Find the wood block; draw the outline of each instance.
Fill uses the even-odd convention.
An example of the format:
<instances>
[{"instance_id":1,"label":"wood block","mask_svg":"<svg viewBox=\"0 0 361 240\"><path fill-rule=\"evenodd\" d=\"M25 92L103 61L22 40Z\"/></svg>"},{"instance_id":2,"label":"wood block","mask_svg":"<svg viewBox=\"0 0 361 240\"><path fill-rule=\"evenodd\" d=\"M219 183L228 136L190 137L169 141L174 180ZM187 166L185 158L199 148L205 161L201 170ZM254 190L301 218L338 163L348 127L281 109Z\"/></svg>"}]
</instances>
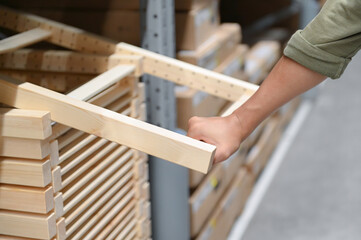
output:
<instances>
[{"instance_id":1,"label":"wood block","mask_svg":"<svg viewBox=\"0 0 361 240\"><path fill-rule=\"evenodd\" d=\"M29 139L22 138L4 137L0 137L0 156L20 158L39 159L43 159L50 154L50 145L47 140Z\"/></svg>"},{"instance_id":2,"label":"wood block","mask_svg":"<svg viewBox=\"0 0 361 240\"><path fill-rule=\"evenodd\" d=\"M46 215L30 213L24 213L8 211L4 210L0 210L0 231L2 234L23 237L35 238L44 239L50 239L56 235L56 229L55 214L53 213Z\"/></svg>"},{"instance_id":3,"label":"wood block","mask_svg":"<svg viewBox=\"0 0 361 240\"><path fill-rule=\"evenodd\" d=\"M5 108L0 108L0 124L1 128L0 132L1 136L8 137L26 138L33 139L38 139L43 140L47 138L51 135L52 130L50 124L51 124L50 113L45 111L26 110Z\"/></svg>"},{"instance_id":4,"label":"wood block","mask_svg":"<svg viewBox=\"0 0 361 240\"><path fill-rule=\"evenodd\" d=\"M30 109L36 108L42 110L50 110L52 119L58 122L75 128L85 132L93 133L98 136L148 153L166 160L203 172L207 172L211 166L214 155L215 146L184 136L126 116L71 98L34 85L29 83L21 83L7 77L3 77L0 81L1 90L0 101L19 108ZM129 136L141 136L142 141L139 141L140 138L129 138ZM164 149L164 145L174 145ZM17 96L16 102L12 97ZM192 159L198 159L194 162ZM44 102L48 103L45 106ZM122 134L117 133L122 132Z\"/></svg>"},{"instance_id":5,"label":"wood block","mask_svg":"<svg viewBox=\"0 0 361 240\"><path fill-rule=\"evenodd\" d=\"M52 168L53 168L59 164L60 164L59 156L59 152L58 141L56 140L54 140L50 142L50 163Z\"/></svg>"},{"instance_id":6,"label":"wood block","mask_svg":"<svg viewBox=\"0 0 361 240\"><path fill-rule=\"evenodd\" d=\"M51 167L49 157L41 161L24 159L8 158L4 157L0 157L0 183L14 184L28 186L40 187L44 187L51 183Z\"/></svg>"},{"instance_id":7,"label":"wood block","mask_svg":"<svg viewBox=\"0 0 361 240\"><path fill-rule=\"evenodd\" d=\"M27 187L14 185L10 185L0 184L0 209L3 209L19 211L35 213L41 213L45 214L54 208L53 191L52 187L42 188Z\"/></svg>"}]
</instances>

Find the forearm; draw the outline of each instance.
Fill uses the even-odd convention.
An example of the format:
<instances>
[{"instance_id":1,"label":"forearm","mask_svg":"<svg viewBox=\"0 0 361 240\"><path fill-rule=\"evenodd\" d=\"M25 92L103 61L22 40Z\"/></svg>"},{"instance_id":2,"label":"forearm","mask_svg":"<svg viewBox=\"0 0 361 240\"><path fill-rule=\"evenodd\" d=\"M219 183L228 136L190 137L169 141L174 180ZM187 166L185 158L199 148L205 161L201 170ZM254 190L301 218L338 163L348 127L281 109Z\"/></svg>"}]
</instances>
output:
<instances>
[{"instance_id":1,"label":"forearm","mask_svg":"<svg viewBox=\"0 0 361 240\"><path fill-rule=\"evenodd\" d=\"M308 69L289 58L283 56L276 65L257 91L248 101L235 111L232 115L236 116L239 119L242 131L242 140L244 140L257 126L259 124L273 112L292 99L297 96L312 88L323 81L327 77Z\"/></svg>"}]
</instances>

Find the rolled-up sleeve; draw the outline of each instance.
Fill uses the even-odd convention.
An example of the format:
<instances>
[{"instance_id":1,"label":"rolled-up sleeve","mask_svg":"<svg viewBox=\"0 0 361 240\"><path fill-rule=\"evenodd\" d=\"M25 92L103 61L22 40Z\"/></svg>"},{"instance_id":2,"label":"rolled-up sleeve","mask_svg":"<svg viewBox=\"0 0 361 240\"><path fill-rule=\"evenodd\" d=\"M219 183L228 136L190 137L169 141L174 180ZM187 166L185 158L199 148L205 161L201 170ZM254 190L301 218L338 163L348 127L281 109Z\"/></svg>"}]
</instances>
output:
<instances>
[{"instance_id":1,"label":"rolled-up sleeve","mask_svg":"<svg viewBox=\"0 0 361 240\"><path fill-rule=\"evenodd\" d=\"M328 0L317 16L302 30L297 31L290 39L284 51L284 55L294 60L304 66L312 70L329 77L335 79L339 78L344 71L354 55L358 52L361 47L361 0Z\"/></svg>"}]
</instances>

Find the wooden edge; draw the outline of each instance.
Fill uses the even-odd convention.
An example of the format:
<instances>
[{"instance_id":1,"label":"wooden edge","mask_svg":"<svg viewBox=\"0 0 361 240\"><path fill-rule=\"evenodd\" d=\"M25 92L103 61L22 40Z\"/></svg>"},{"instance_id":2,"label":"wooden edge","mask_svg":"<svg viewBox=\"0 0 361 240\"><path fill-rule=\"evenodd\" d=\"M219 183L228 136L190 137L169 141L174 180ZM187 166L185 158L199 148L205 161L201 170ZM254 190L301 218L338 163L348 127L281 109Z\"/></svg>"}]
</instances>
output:
<instances>
[{"instance_id":1,"label":"wooden edge","mask_svg":"<svg viewBox=\"0 0 361 240\"><path fill-rule=\"evenodd\" d=\"M52 171L52 184L54 192L55 193L59 192L62 188L62 183L61 172L61 168L59 166L55 167Z\"/></svg>"},{"instance_id":2,"label":"wooden edge","mask_svg":"<svg viewBox=\"0 0 361 240\"><path fill-rule=\"evenodd\" d=\"M108 69L112 68L117 65L122 64L129 64L135 66L134 76L139 77L143 75L144 74L143 65L143 58L142 56L126 55L113 54L109 56L108 61Z\"/></svg>"},{"instance_id":3,"label":"wooden edge","mask_svg":"<svg viewBox=\"0 0 361 240\"><path fill-rule=\"evenodd\" d=\"M54 206L56 219L58 219L62 217L63 217L64 213L64 206L62 194L63 193L59 192L55 194L54 199Z\"/></svg>"},{"instance_id":4,"label":"wooden edge","mask_svg":"<svg viewBox=\"0 0 361 240\"><path fill-rule=\"evenodd\" d=\"M243 96L231 105L226 109L225 109L223 113L221 113L222 118L223 117L227 116L231 114L242 105L252 96L246 95L245 95Z\"/></svg>"},{"instance_id":5,"label":"wooden edge","mask_svg":"<svg viewBox=\"0 0 361 240\"><path fill-rule=\"evenodd\" d=\"M11 106L23 109L36 109L50 111L52 120L60 123L80 130L142 151L155 156L189 168L205 173L210 169L214 158L215 146L188 137L114 112L52 91L29 83L23 83L3 75L0 79L0 101Z\"/></svg>"},{"instance_id":6,"label":"wooden edge","mask_svg":"<svg viewBox=\"0 0 361 240\"><path fill-rule=\"evenodd\" d=\"M50 163L52 168L56 167L59 163L60 164L59 156L59 152L58 141L56 140L54 140L50 142Z\"/></svg>"},{"instance_id":7,"label":"wooden edge","mask_svg":"<svg viewBox=\"0 0 361 240\"><path fill-rule=\"evenodd\" d=\"M0 108L0 124L1 128L0 133L1 136L22 138L26 138L43 140L49 137L52 134L50 113L46 111L27 110L6 108Z\"/></svg>"},{"instance_id":8,"label":"wooden edge","mask_svg":"<svg viewBox=\"0 0 361 240\"><path fill-rule=\"evenodd\" d=\"M40 28L35 28L30 30L29 30L15 35L4 39L0 41L0 54L11 52L17 49L36 43L46 39L50 37L53 34L49 31L47 31Z\"/></svg>"},{"instance_id":9,"label":"wooden edge","mask_svg":"<svg viewBox=\"0 0 361 240\"><path fill-rule=\"evenodd\" d=\"M251 95L258 89L257 85L237 79L190 64L168 57L124 43L117 43L116 52L120 54L132 54L139 55L144 57L144 72L152 75L166 79L170 81L196 89L201 90L213 95L232 101L236 101L243 95Z\"/></svg>"},{"instance_id":10,"label":"wooden edge","mask_svg":"<svg viewBox=\"0 0 361 240\"><path fill-rule=\"evenodd\" d=\"M56 236L57 240L66 240L66 231L65 218L63 217L59 219L56 223L56 230L57 228Z\"/></svg>"}]
</instances>

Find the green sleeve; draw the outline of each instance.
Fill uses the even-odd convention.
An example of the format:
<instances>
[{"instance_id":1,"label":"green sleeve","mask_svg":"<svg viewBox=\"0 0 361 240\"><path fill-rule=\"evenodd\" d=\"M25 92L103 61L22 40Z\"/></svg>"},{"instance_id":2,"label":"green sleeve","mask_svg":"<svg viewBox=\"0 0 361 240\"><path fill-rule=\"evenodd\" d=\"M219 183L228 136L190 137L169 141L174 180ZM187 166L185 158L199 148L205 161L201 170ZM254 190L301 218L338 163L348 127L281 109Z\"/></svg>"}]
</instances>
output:
<instances>
[{"instance_id":1,"label":"green sleeve","mask_svg":"<svg viewBox=\"0 0 361 240\"><path fill-rule=\"evenodd\" d=\"M317 16L302 30L297 31L291 38L284 51L284 55L294 60L304 66L312 70L329 77L335 79L340 77L351 60L361 47L361 0L328 0Z\"/></svg>"}]
</instances>

